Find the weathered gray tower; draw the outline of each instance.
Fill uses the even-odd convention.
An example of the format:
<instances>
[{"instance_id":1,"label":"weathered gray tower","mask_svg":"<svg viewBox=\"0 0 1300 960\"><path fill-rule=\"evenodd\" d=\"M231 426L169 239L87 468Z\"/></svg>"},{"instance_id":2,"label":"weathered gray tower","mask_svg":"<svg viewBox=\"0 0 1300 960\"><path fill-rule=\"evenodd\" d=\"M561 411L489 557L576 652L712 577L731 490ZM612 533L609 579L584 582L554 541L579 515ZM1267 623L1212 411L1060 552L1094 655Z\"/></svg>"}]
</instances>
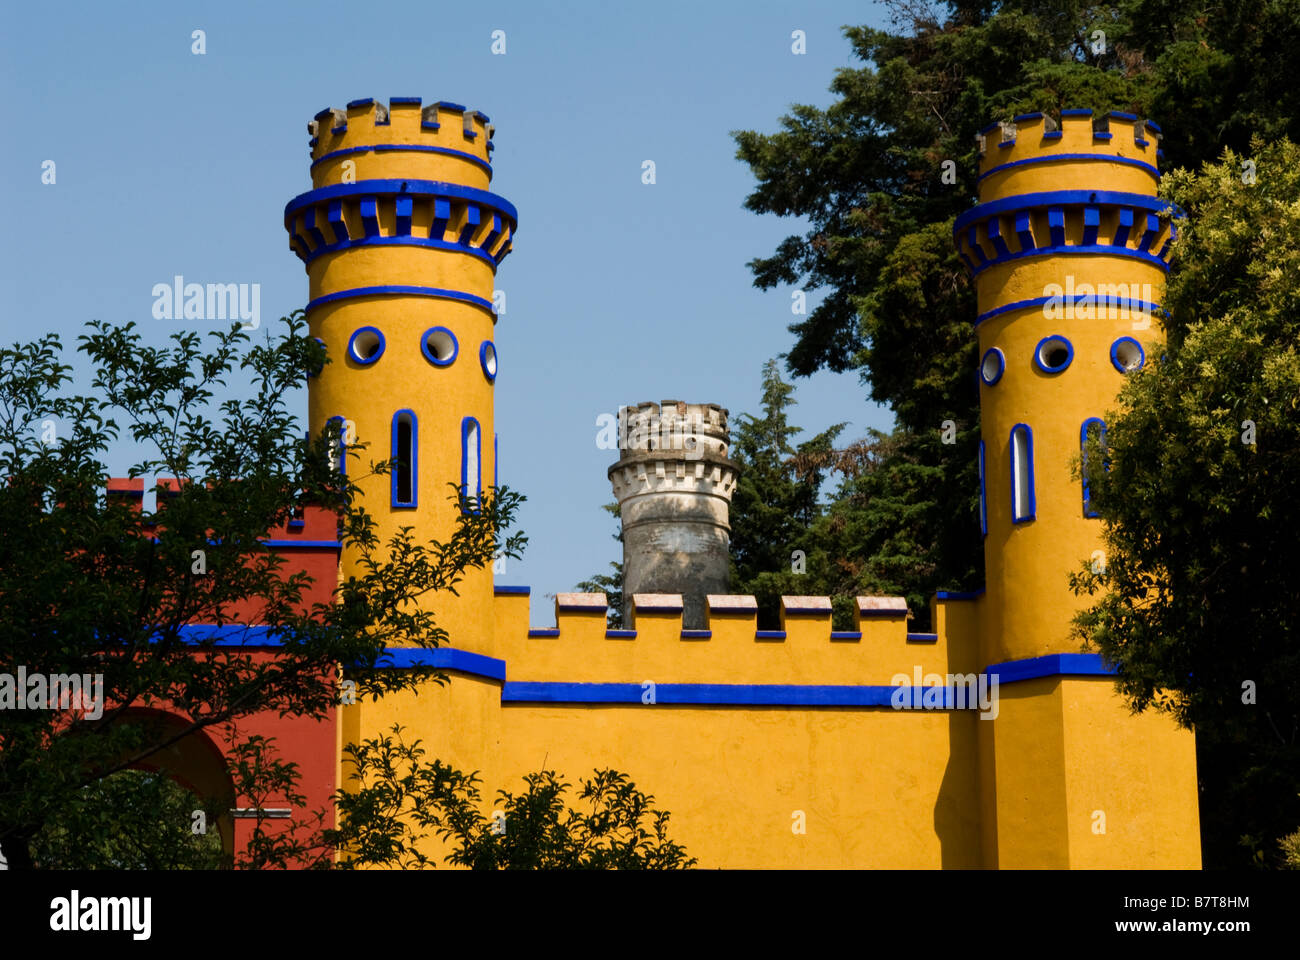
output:
<instances>
[{"instance_id":1,"label":"weathered gray tower","mask_svg":"<svg viewBox=\"0 0 1300 960\"><path fill-rule=\"evenodd\" d=\"M619 460L607 471L621 512L624 554L624 624L630 627L633 612L632 597L638 593L682 594L684 628L699 629L706 624L706 595L729 592L729 506L739 467L727 458L729 439L726 409L716 405L665 401L661 404L647 402L619 409Z\"/></svg>"}]
</instances>

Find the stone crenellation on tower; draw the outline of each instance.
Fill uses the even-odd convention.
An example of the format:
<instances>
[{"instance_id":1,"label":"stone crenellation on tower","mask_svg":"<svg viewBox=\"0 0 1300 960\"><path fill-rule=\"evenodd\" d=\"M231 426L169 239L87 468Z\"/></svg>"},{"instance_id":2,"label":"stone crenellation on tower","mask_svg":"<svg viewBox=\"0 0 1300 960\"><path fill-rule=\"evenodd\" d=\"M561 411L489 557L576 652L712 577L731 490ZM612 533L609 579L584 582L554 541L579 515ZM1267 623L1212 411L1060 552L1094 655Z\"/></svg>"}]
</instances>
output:
<instances>
[{"instance_id":1,"label":"stone crenellation on tower","mask_svg":"<svg viewBox=\"0 0 1300 960\"><path fill-rule=\"evenodd\" d=\"M620 459L607 470L622 520L624 596L629 599L638 594L681 594L684 624L687 629L703 629L707 615L706 599L709 594L727 594L729 583L729 506L739 467L729 459L728 410L717 405L666 400L661 403L647 402L621 407L618 418ZM635 622L635 604L625 603L624 626L631 628Z\"/></svg>"}]
</instances>

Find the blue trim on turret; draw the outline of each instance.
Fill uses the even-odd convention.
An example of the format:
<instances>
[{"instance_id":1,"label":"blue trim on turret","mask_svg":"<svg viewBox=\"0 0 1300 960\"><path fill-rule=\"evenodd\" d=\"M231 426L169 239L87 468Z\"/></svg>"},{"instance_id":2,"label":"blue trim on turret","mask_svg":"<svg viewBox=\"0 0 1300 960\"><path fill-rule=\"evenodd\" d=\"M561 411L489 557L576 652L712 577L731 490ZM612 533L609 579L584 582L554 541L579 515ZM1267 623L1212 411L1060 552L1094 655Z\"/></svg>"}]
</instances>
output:
<instances>
[{"instance_id":1,"label":"blue trim on turret","mask_svg":"<svg viewBox=\"0 0 1300 960\"><path fill-rule=\"evenodd\" d=\"M412 179L372 179L323 187L303 193L289 201L284 212L286 224L291 223L291 216L303 208L328 200L361 196L384 197L405 193L423 197L438 197L459 199L503 213L514 230L518 219L517 210L508 200L488 191L449 182Z\"/></svg>"},{"instance_id":2,"label":"blue trim on turret","mask_svg":"<svg viewBox=\"0 0 1300 960\"><path fill-rule=\"evenodd\" d=\"M418 507L418 418L412 409L404 408L394 413L391 428L391 441L392 459L399 459L398 429L401 418L406 417L410 424L411 463L405 468L409 471L410 499L406 500L399 499L399 471L403 468L399 465L394 467L391 476L391 506L395 509L409 509Z\"/></svg>"},{"instance_id":3,"label":"blue trim on turret","mask_svg":"<svg viewBox=\"0 0 1300 960\"><path fill-rule=\"evenodd\" d=\"M1099 425L1099 442L1104 451L1105 445L1106 424L1101 418L1091 417L1082 422L1080 433L1082 492L1083 517L1088 518L1096 518L1100 515L1091 508L1091 498L1087 473L1087 452L1089 427L1093 424Z\"/></svg>"},{"instance_id":4,"label":"blue trim on turret","mask_svg":"<svg viewBox=\"0 0 1300 960\"><path fill-rule=\"evenodd\" d=\"M314 160L309 169L313 172L321 164L339 157L353 154L373 152L377 153L396 152L425 153L449 156L472 163L492 177L493 171L490 163L468 152L447 147L421 144L376 144L346 148L330 152Z\"/></svg>"},{"instance_id":5,"label":"blue trim on turret","mask_svg":"<svg viewBox=\"0 0 1300 960\"><path fill-rule=\"evenodd\" d=\"M1160 304L1129 298L1110 296L1101 297L1087 294L1077 294L1072 299L1074 306L1086 306L1090 304L1099 311L1103 308L1116 307L1127 310L1135 310L1146 313L1163 314L1164 310ZM1053 303L1057 303L1064 307L1067 301L1064 295L1039 297L1002 305L977 316L975 326L987 320L1013 310L1036 308Z\"/></svg>"},{"instance_id":6,"label":"blue trim on turret","mask_svg":"<svg viewBox=\"0 0 1300 960\"><path fill-rule=\"evenodd\" d=\"M990 216L1055 206L1100 205L1130 207L1159 213L1172 210L1174 216L1180 216L1181 210L1170 203L1148 195L1114 191L1072 190L1062 190L1014 195L974 206L957 217L954 226L954 237L962 230Z\"/></svg>"},{"instance_id":7,"label":"blue trim on turret","mask_svg":"<svg viewBox=\"0 0 1300 960\"><path fill-rule=\"evenodd\" d=\"M1011 428L1009 447L1011 510L1013 524L1033 521L1036 516L1036 501L1034 467L1034 457L1032 429L1026 423L1017 423ZM1019 475L1016 438L1018 432L1025 436L1025 512L1018 511L1016 500L1016 489Z\"/></svg>"}]
</instances>

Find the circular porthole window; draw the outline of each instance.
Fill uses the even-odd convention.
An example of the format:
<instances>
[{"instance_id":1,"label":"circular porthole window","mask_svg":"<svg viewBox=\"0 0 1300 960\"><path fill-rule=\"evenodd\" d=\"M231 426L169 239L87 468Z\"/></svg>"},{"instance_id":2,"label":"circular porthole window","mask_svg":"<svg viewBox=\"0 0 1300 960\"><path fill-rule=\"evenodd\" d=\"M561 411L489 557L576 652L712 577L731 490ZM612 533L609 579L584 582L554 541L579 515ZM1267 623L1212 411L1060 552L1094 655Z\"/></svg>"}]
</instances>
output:
<instances>
[{"instance_id":1,"label":"circular porthole window","mask_svg":"<svg viewBox=\"0 0 1300 960\"><path fill-rule=\"evenodd\" d=\"M1073 348L1070 342L1062 336L1054 335L1042 339L1035 348L1034 361L1037 367L1045 373L1052 374L1057 374L1065 370L1071 363L1073 356Z\"/></svg>"},{"instance_id":2,"label":"circular porthole window","mask_svg":"<svg viewBox=\"0 0 1300 960\"><path fill-rule=\"evenodd\" d=\"M497 374L498 364L496 349L492 341L484 341L481 346L480 351L480 360L483 371L487 379L491 382L495 380Z\"/></svg>"},{"instance_id":3,"label":"circular porthole window","mask_svg":"<svg viewBox=\"0 0 1300 960\"><path fill-rule=\"evenodd\" d=\"M424 333L421 339L421 350L428 361L437 366L448 366L455 360L458 350L458 341L448 328L439 326L430 329Z\"/></svg>"},{"instance_id":4,"label":"circular porthole window","mask_svg":"<svg viewBox=\"0 0 1300 960\"><path fill-rule=\"evenodd\" d=\"M983 383L988 386L992 386L999 381L1005 369L1005 358L1003 352L998 348L994 347L986 351L980 365L980 376Z\"/></svg>"},{"instance_id":5,"label":"circular porthole window","mask_svg":"<svg viewBox=\"0 0 1300 960\"><path fill-rule=\"evenodd\" d=\"M1129 337L1121 337L1112 344L1110 354L1111 362L1120 373L1128 373L1141 369L1144 364L1145 358L1144 351L1141 345L1136 339Z\"/></svg>"},{"instance_id":6,"label":"circular porthole window","mask_svg":"<svg viewBox=\"0 0 1300 960\"><path fill-rule=\"evenodd\" d=\"M385 348L385 339L382 333L376 328L372 326L366 326L358 329L350 338L348 346L348 354L357 363L367 365L375 362L382 354Z\"/></svg>"}]
</instances>

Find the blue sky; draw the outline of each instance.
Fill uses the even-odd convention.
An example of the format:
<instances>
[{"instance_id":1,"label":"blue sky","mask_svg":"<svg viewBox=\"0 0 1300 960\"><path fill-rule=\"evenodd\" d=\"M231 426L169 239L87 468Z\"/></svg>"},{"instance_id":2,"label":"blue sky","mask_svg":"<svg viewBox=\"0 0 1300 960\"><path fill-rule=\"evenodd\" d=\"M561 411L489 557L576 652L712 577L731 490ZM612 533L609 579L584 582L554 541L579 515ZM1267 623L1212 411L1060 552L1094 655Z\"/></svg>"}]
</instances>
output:
<instances>
[{"instance_id":1,"label":"blue sky","mask_svg":"<svg viewBox=\"0 0 1300 960\"><path fill-rule=\"evenodd\" d=\"M289 251L281 218L285 202L309 188L307 121L320 109L364 97L416 96L464 103L489 114L496 126L493 188L520 210L519 235L496 280L508 301L495 333L502 370L495 387L502 481L527 495L520 524L531 540L525 557L496 580L533 587L533 624L552 622L551 595L606 567L618 553L613 520L599 507L613 499L605 472L614 457L596 446L596 417L627 403L668 398L722 404L735 415L758 410L760 367L792 346L790 290L757 291L745 263L802 229L800 222L751 214L741 207L755 182L735 154L734 129L774 130L793 103L829 104L832 74L853 62L841 25L887 22L880 4L827 2L456 4L430 3L82 3L11 6L0 43L0 70L10 112L0 164L9 229L0 234L0 337L6 345L54 331L71 344L87 320L136 321L159 344L187 322L154 320L152 288L178 274L196 282L260 283L262 325L305 304L308 284L300 261ZM869 403L856 374L822 374L799 381L794 420L811 432L847 420L846 438L891 424L889 412ZM133 452L125 445L113 449L110 468L124 475ZM791 53L793 30L805 31L807 54ZM506 31L506 55L491 53L494 30ZM206 54L190 52L195 29L206 31ZM41 184L45 160L56 161L56 184ZM645 159L656 164L656 184L640 182Z\"/></svg>"}]
</instances>

